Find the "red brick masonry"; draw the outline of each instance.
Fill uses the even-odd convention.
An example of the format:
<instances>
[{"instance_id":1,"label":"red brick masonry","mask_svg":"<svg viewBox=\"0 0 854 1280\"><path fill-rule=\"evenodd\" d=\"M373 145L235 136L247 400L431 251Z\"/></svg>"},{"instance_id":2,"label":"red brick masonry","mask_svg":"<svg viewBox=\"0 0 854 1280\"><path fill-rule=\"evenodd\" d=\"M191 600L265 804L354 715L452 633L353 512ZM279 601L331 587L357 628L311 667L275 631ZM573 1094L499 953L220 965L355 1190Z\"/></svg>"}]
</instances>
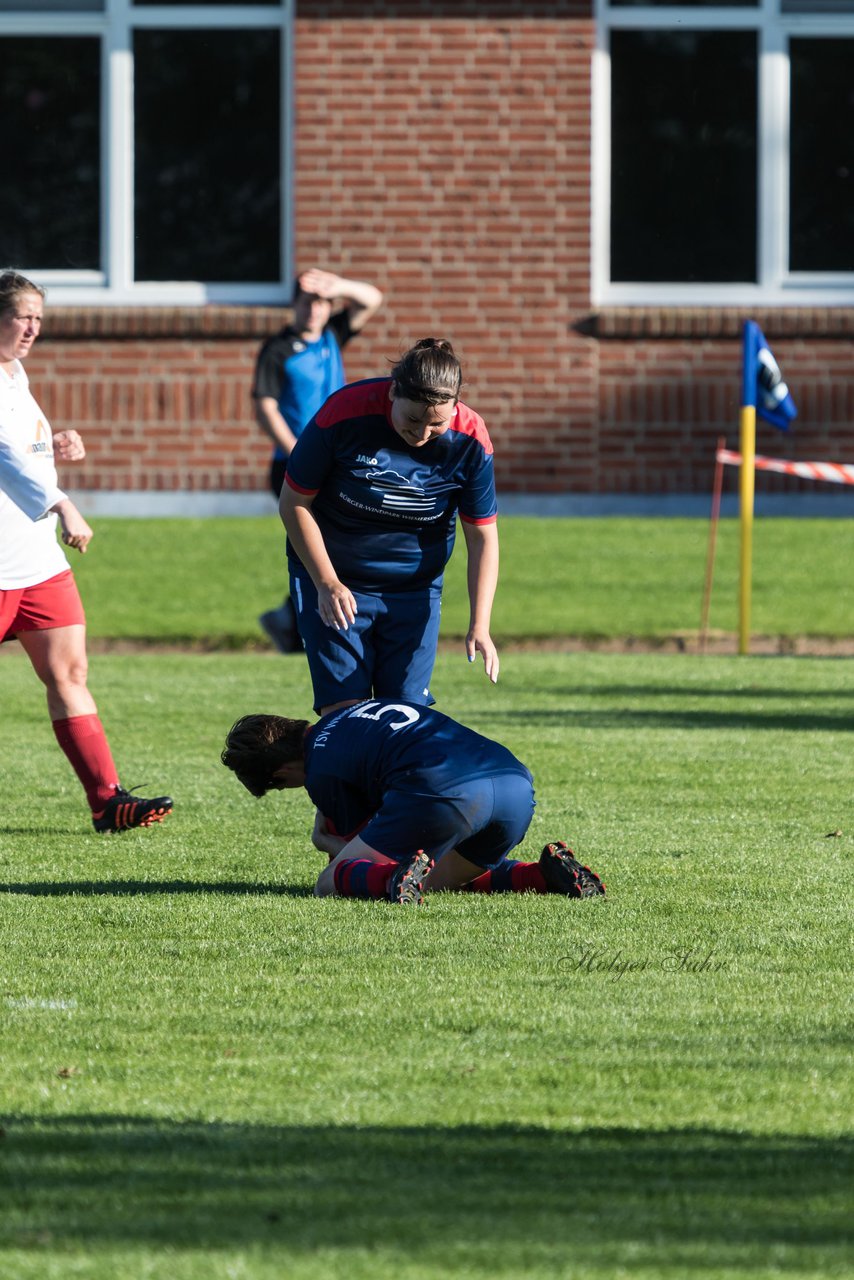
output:
<instances>
[{"instance_id":1,"label":"red brick masonry","mask_svg":"<svg viewBox=\"0 0 854 1280\"><path fill-rule=\"evenodd\" d=\"M503 492L610 494L709 493L717 436L736 446L740 389L740 331L746 312L712 308L594 310L590 298L590 205L592 0L360 0L299 0L295 30L295 258L301 266L316 263L377 282L387 297L383 310L346 354L350 378L384 374L403 349L427 333L451 336L465 364L464 399L484 416L494 440L498 483ZM64 308L48 300L46 329L28 364L34 390L56 426L74 426L84 433L90 457L75 473L75 489L264 491L269 448L252 420L249 390L257 346L285 317L276 308ZM854 381L851 370L852 307L752 312L770 340L801 413L790 437L759 425L758 449L803 459L854 461ZM810 485L783 475L757 478L757 492L796 492Z\"/></svg>"}]
</instances>

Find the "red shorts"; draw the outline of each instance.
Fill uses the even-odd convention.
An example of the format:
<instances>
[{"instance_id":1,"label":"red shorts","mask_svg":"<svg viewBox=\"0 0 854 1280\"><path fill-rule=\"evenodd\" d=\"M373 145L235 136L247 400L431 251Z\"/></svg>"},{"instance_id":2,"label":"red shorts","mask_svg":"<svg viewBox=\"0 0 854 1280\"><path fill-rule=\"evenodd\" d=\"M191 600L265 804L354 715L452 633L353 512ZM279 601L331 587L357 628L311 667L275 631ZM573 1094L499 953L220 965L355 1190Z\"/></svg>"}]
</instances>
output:
<instances>
[{"instance_id":1,"label":"red shorts","mask_svg":"<svg viewBox=\"0 0 854 1280\"><path fill-rule=\"evenodd\" d=\"M13 639L21 632L40 630L85 624L85 614L72 571L68 569L41 583L21 589L0 590L0 643Z\"/></svg>"}]
</instances>

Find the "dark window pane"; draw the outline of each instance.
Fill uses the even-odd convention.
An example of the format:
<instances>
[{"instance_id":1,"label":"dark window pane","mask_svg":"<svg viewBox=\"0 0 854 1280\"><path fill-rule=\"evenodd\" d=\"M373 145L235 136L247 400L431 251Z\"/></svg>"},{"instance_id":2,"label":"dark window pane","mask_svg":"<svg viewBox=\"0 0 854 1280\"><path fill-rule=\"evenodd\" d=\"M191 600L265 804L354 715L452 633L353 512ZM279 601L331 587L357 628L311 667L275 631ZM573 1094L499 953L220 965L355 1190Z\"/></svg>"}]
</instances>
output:
<instances>
[{"instance_id":1,"label":"dark window pane","mask_svg":"<svg viewBox=\"0 0 854 1280\"><path fill-rule=\"evenodd\" d=\"M97 37L5 37L0 40L0 108L6 145L5 177L0 184L0 259L4 264L55 269L100 269L100 182L100 46Z\"/></svg>"},{"instance_id":2,"label":"dark window pane","mask_svg":"<svg viewBox=\"0 0 854 1280\"><path fill-rule=\"evenodd\" d=\"M793 39L791 45L790 268L794 271L854 271L854 39L835 38L831 40Z\"/></svg>"},{"instance_id":3,"label":"dark window pane","mask_svg":"<svg viewBox=\"0 0 854 1280\"><path fill-rule=\"evenodd\" d=\"M616 30L611 35L612 71L611 275L614 282L744 282L756 279L757 201L757 70L756 35L752 32L691 32Z\"/></svg>"},{"instance_id":4,"label":"dark window pane","mask_svg":"<svg viewBox=\"0 0 854 1280\"><path fill-rule=\"evenodd\" d=\"M138 30L135 34L135 252L137 281L194 280L206 282L278 281L280 274L280 82L279 31L270 30L178 30Z\"/></svg>"}]
</instances>

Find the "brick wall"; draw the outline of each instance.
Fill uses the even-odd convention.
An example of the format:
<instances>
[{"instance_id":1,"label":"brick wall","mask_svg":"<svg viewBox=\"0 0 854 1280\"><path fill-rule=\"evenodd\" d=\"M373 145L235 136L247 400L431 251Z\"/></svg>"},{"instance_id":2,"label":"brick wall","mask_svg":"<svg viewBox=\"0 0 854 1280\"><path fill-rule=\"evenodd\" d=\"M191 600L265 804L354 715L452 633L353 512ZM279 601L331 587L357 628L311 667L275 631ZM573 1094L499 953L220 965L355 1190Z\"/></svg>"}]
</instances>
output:
<instances>
[{"instance_id":1,"label":"brick wall","mask_svg":"<svg viewBox=\"0 0 854 1280\"><path fill-rule=\"evenodd\" d=\"M131 490L249 491L266 488L270 449L253 419L250 391L256 350L262 338L282 324L282 312L271 308L139 309L51 308L48 301L43 334L26 365L32 388L55 429L73 425L84 437L88 458L63 477L77 489L98 491Z\"/></svg>"},{"instance_id":2,"label":"brick wall","mask_svg":"<svg viewBox=\"0 0 854 1280\"><path fill-rule=\"evenodd\" d=\"M396 0L299 0L295 34L296 256L301 267L314 263L377 282L387 296L383 311L346 353L350 378L378 375L414 340L429 333L449 335L464 361L464 399L484 415L495 443L498 483L503 492L600 493L708 492L716 437L737 444L741 315L722 311L618 310L592 315L589 295L590 61L593 42L592 0ZM28 364L33 387L55 425L74 425L85 434L90 459L75 473L75 487L90 489L264 490L268 448L252 419L249 389L257 344L285 318L276 308L67 309L48 307L45 333ZM854 457L850 346L854 310L756 314L796 394L801 416L791 439L759 426L759 450L847 462ZM757 491L797 490L802 482L768 474L757 476Z\"/></svg>"},{"instance_id":3,"label":"brick wall","mask_svg":"<svg viewBox=\"0 0 854 1280\"><path fill-rule=\"evenodd\" d=\"M738 448L742 325L746 315L740 311L692 309L615 309L601 313L583 327L599 340L598 405L596 436L599 493L707 493L711 485L716 440L724 435L730 448ZM795 309L752 312L765 334L795 396L799 413L796 428L784 434L757 418L757 452L788 459L846 462L854 458L854 380L851 375L851 340L854 333L854 309ZM842 498L847 494L842 486L815 483L761 471L756 476L757 493L823 492L823 496ZM733 471L730 487L737 487Z\"/></svg>"}]
</instances>

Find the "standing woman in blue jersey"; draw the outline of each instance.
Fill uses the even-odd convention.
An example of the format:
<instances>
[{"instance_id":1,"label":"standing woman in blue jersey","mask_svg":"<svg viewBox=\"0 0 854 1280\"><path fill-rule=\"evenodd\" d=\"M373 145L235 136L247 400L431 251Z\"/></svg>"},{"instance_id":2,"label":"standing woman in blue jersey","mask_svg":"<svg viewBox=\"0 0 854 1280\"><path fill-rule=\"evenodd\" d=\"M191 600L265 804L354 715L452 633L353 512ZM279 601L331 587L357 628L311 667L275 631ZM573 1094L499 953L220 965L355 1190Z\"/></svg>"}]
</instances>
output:
<instances>
[{"instance_id":1,"label":"standing woman in blue jersey","mask_svg":"<svg viewBox=\"0 0 854 1280\"><path fill-rule=\"evenodd\" d=\"M306 423L333 392L344 386L346 381L341 350L359 333L381 306L382 294L372 283L347 279L329 271L313 268L301 273L295 283L292 322L263 344L257 362L252 393L258 425L273 442L274 450L270 468L270 486L278 501L289 455ZM301 649L292 601L286 597L283 604L262 614L258 620L278 650L285 653Z\"/></svg>"},{"instance_id":2,"label":"standing woman in blue jersey","mask_svg":"<svg viewBox=\"0 0 854 1280\"><path fill-rule=\"evenodd\" d=\"M355 382L332 395L307 425L290 455L279 509L288 534L290 585L312 678L315 709L321 714L371 696L403 698L425 706L434 701L429 688L437 647L444 570L453 548L459 514L467 547L470 620L465 646L470 662L480 653L491 682L498 681L499 658L490 634L491 610L497 585L499 556L492 445L482 418L458 399L463 373L450 341L426 337L404 354L387 377Z\"/></svg>"}]
</instances>

